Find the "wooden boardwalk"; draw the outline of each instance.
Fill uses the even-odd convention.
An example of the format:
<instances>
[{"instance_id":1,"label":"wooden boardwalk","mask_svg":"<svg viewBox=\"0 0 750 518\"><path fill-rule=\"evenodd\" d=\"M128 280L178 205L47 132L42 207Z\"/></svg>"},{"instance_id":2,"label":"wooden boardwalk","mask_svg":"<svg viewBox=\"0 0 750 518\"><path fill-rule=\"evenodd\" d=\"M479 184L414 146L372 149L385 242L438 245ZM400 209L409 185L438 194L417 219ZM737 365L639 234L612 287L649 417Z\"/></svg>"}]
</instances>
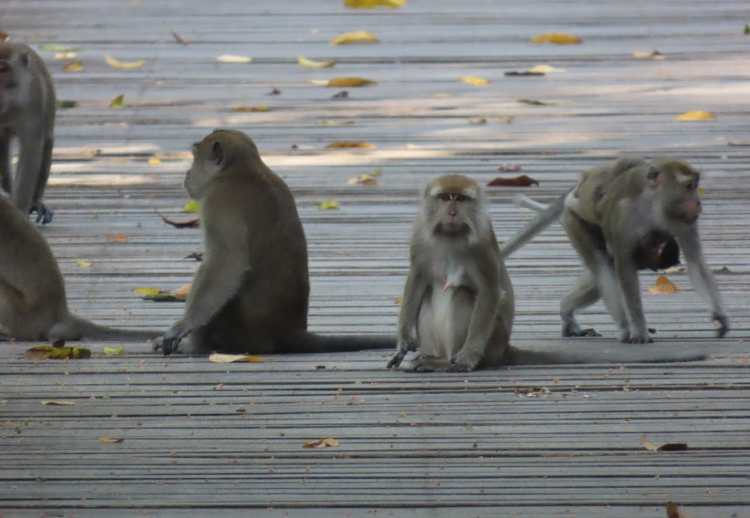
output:
<instances>
[{"instance_id":1,"label":"wooden boardwalk","mask_svg":"<svg viewBox=\"0 0 750 518\"><path fill-rule=\"evenodd\" d=\"M625 152L679 155L705 171L705 212L701 222L707 257L717 276L733 326L730 337L714 340L707 309L691 289L685 273L670 276L683 290L672 296L644 295L647 315L662 345L708 350L711 360L686 364L523 367L466 374L409 374L384 370L387 352L269 357L261 364L215 365L202 358L154 356L143 343L124 343L124 357L104 357L104 343L84 343L96 352L90 360L33 362L23 359L28 342L0 346L0 516L383 516L664 517L666 501L678 502L687 517L750 517L750 272L747 242L750 74L747 5L739 0L645 2L437 0L412 0L401 10L351 11L338 0L287 1L2 0L0 30L38 47L49 42L76 48L84 71L68 72L44 50L61 99L79 103L59 112L48 204L57 214L44 231L63 269L73 310L98 322L132 328L168 328L182 313L182 304L144 302L131 291L137 287L177 288L189 281L198 263L184 256L201 249L199 230L177 230L162 223L157 213L180 219L186 196L181 186L190 144L216 127L242 128L256 140L264 157L294 190L309 242L312 283L310 328L322 332L390 333L394 331L407 264L406 246L419 188L438 173L462 172L484 182L501 175L496 167L512 163L540 182L538 189L488 189L496 233L505 240L531 216L510 203L514 193L527 192L545 202L571 185L579 171ZM606 336L586 343L559 340L558 300L580 272L578 262L558 225L508 260L518 305L513 341L521 347L614 347L614 327L598 304L582 318ZM348 89L349 99L331 99L339 90L310 84L309 80L358 75L379 82L373 87ZM380 44L331 47L330 37L358 28L375 32ZM532 45L529 37L547 31L569 31L585 39L575 46ZM643 434L655 443L687 442L688 452L649 452L639 443ZM541 77L504 77L504 73L543 64L566 70ZM297 55L337 60L336 68L310 71L295 64ZM377 148L347 152L324 149L330 142L366 139ZM688 110L711 110L718 118L710 122L678 123L673 117ZM347 178L381 168L378 186L349 186ZM146 60L139 70L115 70L103 61L106 53L122 61ZM247 66L216 63L221 53L253 56ZM337 437L338 448L305 449L305 441ZM457 79L468 74L488 78L491 84L476 88ZM635 50L664 52L665 60L634 60ZM341 202L340 210L321 211L317 203L331 197ZM238 113L232 107L263 105L268 112ZM125 108L109 108L110 100L124 93ZM44 400L65 400L73 405L43 406ZM118 444L101 443L102 436L124 439ZM175 42L173 30L190 44ZM656 277L645 273L644 288Z\"/></svg>"}]
</instances>

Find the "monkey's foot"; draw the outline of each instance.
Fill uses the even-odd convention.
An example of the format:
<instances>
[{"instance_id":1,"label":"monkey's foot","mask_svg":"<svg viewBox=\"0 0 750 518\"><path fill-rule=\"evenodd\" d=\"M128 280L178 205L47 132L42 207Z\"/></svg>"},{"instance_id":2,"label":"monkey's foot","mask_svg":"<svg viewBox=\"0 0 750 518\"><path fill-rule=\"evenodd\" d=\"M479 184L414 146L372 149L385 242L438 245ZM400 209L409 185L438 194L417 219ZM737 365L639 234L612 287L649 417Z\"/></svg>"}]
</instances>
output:
<instances>
[{"instance_id":1,"label":"monkey's foot","mask_svg":"<svg viewBox=\"0 0 750 518\"><path fill-rule=\"evenodd\" d=\"M179 348L180 338L173 337L171 338L164 334L163 336L155 338L151 340L153 351L157 352L161 351L164 356L167 356L175 352L178 352Z\"/></svg>"},{"instance_id":2,"label":"monkey's foot","mask_svg":"<svg viewBox=\"0 0 750 518\"><path fill-rule=\"evenodd\" d=\"M55 212L47 208L44 204L40 203L33 206L30 210L30 214L36 213L35 223L44 225L51 222Z\"/></svg>"},{"instance_id":3,"label":"monkey's foot","mask_svg":"<svg viewBox=\"0 0 750 518\"><path fill-rule=\"evenodd\" d=\"M722 338L726 335L729 329L728 319L726 315L716 313L712 315L712 320L717 330L717 337Z\"/></svg>"},{"instance_id":4,"label":"monkey's foot","mask_svg":"<svg viewBox=\"0 0 750 518\"><path fill-rule=\"evenodd\" d=\"M445 359L441 357L421 355L415 358L410 362L409 366L403 369L404 371L419 372L427 372L446 371L450 366L449 362Z\"/></svg>"},{"instance_id":5,"label":"monkey's foot","mask_svg":"<svg viewBox=\"0 0 750 518\"><path fill-rule=\"evenodd\" d=\"M634 333L626 332L621 335L621 343L639 344L652 343L655 341L649 336L647 330L646 333Z\"/></svg>"},{"instance_id":6,"label":"monkey's foot","mask_svg":"<svg viewBox=\"0 0 750 518\"><path fill-rule=\"evenodd\" d=\"M401 364L403 360L407 353L406 349L399 348L399 350L391 357L386 366L389 369L394 368L398 368Z\"/></svg>"},{"instance_id":7,"label":"monkey's foot","mask_svg":"<svg viewBox=\"0 0 750 518\"><path fill-rule=\"evenodd\" d=\"M562 334L563 337L601 337L602 335L593 328L578 328L577 330L573 331L568 330L564 330Z\"/></svg>"}]
</instances>

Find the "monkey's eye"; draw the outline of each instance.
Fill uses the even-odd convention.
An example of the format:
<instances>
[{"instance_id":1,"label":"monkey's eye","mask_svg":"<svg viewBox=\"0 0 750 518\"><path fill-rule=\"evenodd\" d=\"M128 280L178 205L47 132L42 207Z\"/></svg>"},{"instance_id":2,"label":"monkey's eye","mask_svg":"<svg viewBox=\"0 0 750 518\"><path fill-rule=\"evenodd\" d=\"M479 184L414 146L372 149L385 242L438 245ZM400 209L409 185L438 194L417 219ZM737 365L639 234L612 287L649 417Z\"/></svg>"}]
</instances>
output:
<instances>
[{"instance_id":1,"label":"monkey's eye","mask_svg":"<svg viewBox=\"0 0 750 518\"><path fill-rule=\"evenodd\" d=\"M453 200L455 195L452 193L444 192L440 192L442 193L437 194L437 198L442 201L451 201Z\"/></svg>"},{"instance_id":2,"label":"monkey's eye","mask_svg":"<svg viewBox=\"0 0 750 518\"><path fill-rule=\"evenodd\" d=\"M698 182L696 181L691 181L685 184L685 188L689 191L694 191L697 187Z\"/></svg>"},{"instance_id":3,"label":"monkey's eye","mask_svg":"<svg viewBox=\"0 0 750 518\"><path fill-rule=\"evenodd\" d=\"M462 194L455 194L454 197L455 200L459 202L465 202L470 200L470 198L469 197Z\"/></svg>"}]
</instances>

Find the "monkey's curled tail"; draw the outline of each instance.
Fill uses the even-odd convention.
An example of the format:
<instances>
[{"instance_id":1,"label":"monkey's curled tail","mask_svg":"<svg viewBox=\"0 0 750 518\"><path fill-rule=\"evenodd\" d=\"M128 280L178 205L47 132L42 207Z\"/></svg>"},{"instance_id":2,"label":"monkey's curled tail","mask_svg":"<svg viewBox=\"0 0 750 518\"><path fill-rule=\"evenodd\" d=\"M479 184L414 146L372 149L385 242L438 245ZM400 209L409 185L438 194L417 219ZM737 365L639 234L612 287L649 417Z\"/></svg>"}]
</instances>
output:
<instances>
[{"instance_id":1,"label":"monkey's curled tail","mask_svg":"<svg viewBox=\"0 0 750 518\"><path fill-rule=\"evenodd\" d=\"M519 205L529 208L538 212L535 218L518 234L503 244L500 251L502 258L506 258L523 246L550 225L559 219L563 212L567 193L560 197L548 206L537 202L527 197L523 196L516 197L515 202Z\"/></svg>"},{"instance_id":2,"label":"monkey's curled tail","mask_svg":"<svg viewBox=\"0 0 750 518\"><path fill-rule=\"evenodd\" d=\"M576 343L571 345L571 349L564 351L551 351L520 349L512 347L506 356L504 365L549 365L572 364L610 364L633 363L663 363L697 361L704 360L708 357L703 348L697 345L686 345L672 346L660 344L647 344L641 345L616 343L611 347L602 347L601 343L593 344Z\"/></svg>"},{"instance_id":3,"label":"monkey's curled tail","mask_svg":"<svg viewBox=\"0 0 750 518\"><path fill-rule=\"evenodd\" d=\"M285 338L279 342L280 353L316 353L339 352L349 352L370 349L396 349L396 337L386 336L346 335L320 335L306 331L293 337Z\"/></svg>"},{"instance_id":4,"label":"monkey's curled tail","mask_svg":"<svg viewBox=\"0 0 750 518\"><path fill-rule=\"evenodd\" d=\"M163 330L159 331L155 330L129 330L102 326L85 319L71 315L67 322L63 323L63 335L67 335L68 337L77 336L81 338L99 340L115 339L124 340L128 339L145 341L159 336L163 334Z\"/></svg>"}]
</instances>

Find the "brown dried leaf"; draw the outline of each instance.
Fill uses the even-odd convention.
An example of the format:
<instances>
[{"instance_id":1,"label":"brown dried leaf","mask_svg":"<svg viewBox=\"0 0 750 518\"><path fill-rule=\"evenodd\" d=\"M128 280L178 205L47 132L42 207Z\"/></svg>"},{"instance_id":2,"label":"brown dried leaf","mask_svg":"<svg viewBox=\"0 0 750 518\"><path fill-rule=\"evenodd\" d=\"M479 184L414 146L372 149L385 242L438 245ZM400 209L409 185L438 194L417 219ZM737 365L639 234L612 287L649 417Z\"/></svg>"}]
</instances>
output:
<instances>
[{"instance_id":1,"label":"brown dried leaf","mask_svg":"<svg viewBox=\"0 0 750 518\"><path fill-rule=\"evenodd\" d=\"M360 77L353 76L351 77L339 77L333 78L327 81L325 85L327 87L337 88L352 87L360 87L374 85L378 83L375 81Z\"/></svg>"},{"instance_id":2,"label":"brown dried leaf","mask_svg":"<svg viewBox=\"0 0 750 518\"><path fill-rule=\"evenodd\" d=\"M365 173L348 179L347 182L348 185L365 185L370 186L377 185L377 176L370 174Z\"/></svg>"},{"instance_id":3,"label":"brown dried leaf","mask_svg":"<svg viewBox=\"0 0 750 518\"><path fill-rule=\"evenodd\" d=\"M113 234L105 234L105 239L110 242L123 243L127 243L128 241L128 236L123 233L115 233Z\"/></svg>"},{"instance_id":4,"label":"brown dried leaf","mask_svg":"<svg viewBox=\"0 0 750 518\"><path fill-rule=\"evenodd\" d=\"M657 276L654 286L648 288L649 293L657 295L673 294L681 290L677 285L673 283L664 275Z\"/></svg>"},{"instance_id":5,"label":"brown dried leaf","mask_svg":"<svg viewBox=\"0 0 750 518\"><path fill-rule=\"evenodd\" d=\"M241 105L230 108L232 112L241 113L250 113L267 112L271 109L266 105L259 105L251 106Z\"/></svg>"},{"instance_id":6,"label":"brown dried leaf","mask_svg":"<svg viewBox=\"0 0 750 518\"><path fill-rule=\"evenodd\" d=\"M124 442L124 438L114 437L104 435L99 437L99 442L103 444L118 444Z\"/></svg>"},{"instance_id":7,"label":"brown dried leaf","mask_svg":"<svg viewBox=\"0 0 750 518\"><path fill-rule=\"evenodd\" d=\"M528 187L532 185L539 186L539 182L533 178L526 175L520 175L520 176L509 178L498 177L489 182L487 185L491 187L505 186L510 187Z\"/></svg>"},{"instance_id":8,"label":"brown dried leaf","mask_svg":"<svg viewBox=\"0 0 750 518\"><path fill-rule=\"evenodd\" d=\"M200 224L200 219L196 218L184 221L175 221L168 218L160 214L159 215L163 221L163 222L176 228L199 228Z\"/></svg>"},{"instance_id":9,"label":"brown dried leaf","mask_svg":"<svg viewBox=\"0 0 750 518\"><path fill-rule=\"evenodd\" d=\"M365 44L378 43L379 39L372 33L367 31L353 31L340 34L331 39L331 44L334 45L357 44Z\"/></svg>"},{"instance_id":10,"label":"brown dried leaf","mask_svg":"<svg viewBox=\"0 0 750 518\"><path fill-rule=\"evenodd\" d=\"M406 4L406 0L344 0L344 5L347 7L357 9L374 9L380 7L385 7L393 9L402 7Z\"/></svg>"},{"instance_id":11,"label":"brown dried leaf","mask_svg":"<svg viewBox=\"0 0 750 518\"><path fill-rule=\"evenodd\" d=\"M332 142L326 146L326 149L372 149L376 147L375 145L365 141L350 141L347 140L343 141L336 141Z\"/></svg>"},{"instance_id":12,"label":"brown dried leaf","mask_svg":"<svg viewBox=\"0 0 750 518\"><path fill-rule=\"evenodd\" d=\"M517 99L517 102L524 104L526 104L532 106L547 106L550 104L538 100L522 98L523 99Z\"/></svg>"},{"instance_id":13,"label":"brown dried leaf","mask_svg":"<svg viewBox=\"0 0 750 518\"><path fill-rule=\"evenodd\" d=\"M305 448L318 448L339 447L339 441L335 438L331 437L327 437L316 440L306 441L303 446Z\"/></svg>"},{"instance_id":14,"label":"brown dried leaf","mask_svg":"<svg viewBox=\"0 0 750 518\"><path fill-rule=\"evenodd\" d=\"M84 70L84 68L82 62L78 60L74 60L67 63L63 66L63 71L68 72L80 72Z\"/></svg>"},{"instance_id":15,"label":"brown dried leaf","mask_svg":"<svg viewBox=\"0 0 750 518\"><path fill-rule=\"evenodd\" d=\"M665 506L666 511L667 515L667 518L688 518L680 509L676 503L669 501Z\"/></svg>"},{"instance_id":16,"label":"brown dried leaf","mask_svg":"<svg viewBox=\"0 0 750 518\"><path fill-rule=\"evenodd\" d=\"M641 445L646 449L650 451L659 452L682 451L686 451L688 447L687 443L665 443L658 445L649 440L646 435L642 435L640 441Z\"/></svg>"},{"instance_id":17,"label":"brown dried leaf","mask_svg":"<svg viewBox=\"0 0 750 518\"><path fill-rule=\"evenodd\" d=\"M558 32L552 32L548 33L544 33L533 36L530 42L537 44L555 44L559 45L580 44L582 43L583 39L573 34Z\"/></svg>"},{"instance_id":18,"label":"brown dried leaf","mask_svg":"<svg viewBox=\"0 0 750 518\"><path fill-rule=\"evenodd\" d=\"M1 31L0 32L0 42L3 42L9 40L9 34L5 32Z\"/></svg>"},{"instance_id":19,"label":"brown dried leaf","mask_svg":"<svg viewBox=\"0 0 750 518\"><path fill-rule=\"evenodd\" d=\"M74 401L64 400L44 400L40 401L41 405L46 406L72 406L76 404Z\"/></svg>"},{"instance_id":20,"label":"brown dried leaf","mask_svg":"<svg viewBox=\"0 0 750 518\"><path fill-rule=\"evenodd\" d=\"M176 299L182 301L186 301L190 293L192 287L192 283L187 283L180 287L174 291L174 295Z\"/></svg>"}]
</instances>

